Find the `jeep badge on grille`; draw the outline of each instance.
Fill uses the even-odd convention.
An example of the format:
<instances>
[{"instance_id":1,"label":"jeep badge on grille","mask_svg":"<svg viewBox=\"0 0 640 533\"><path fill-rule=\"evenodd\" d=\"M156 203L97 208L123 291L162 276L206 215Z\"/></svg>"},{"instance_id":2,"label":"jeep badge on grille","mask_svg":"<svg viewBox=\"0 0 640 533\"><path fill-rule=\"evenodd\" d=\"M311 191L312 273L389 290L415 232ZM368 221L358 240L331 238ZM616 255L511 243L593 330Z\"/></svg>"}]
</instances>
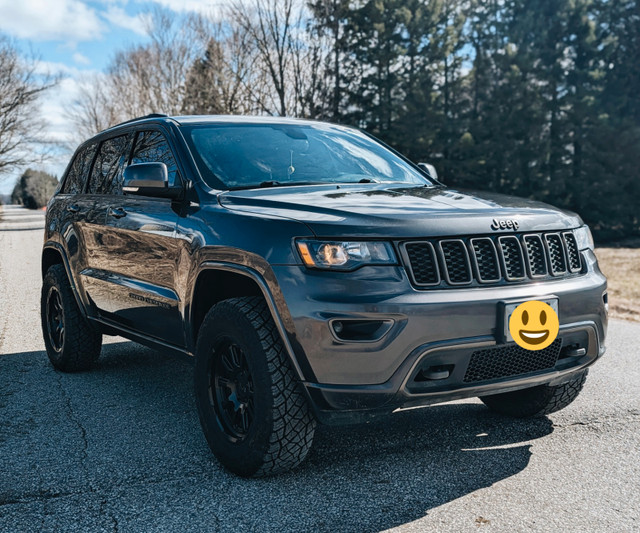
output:
<instances>
[{"instance_id":1,"label":"jeep badge on grille","mask_svg":"<svg viewBox=\"0 0 640 533\"><path fill-rule=\"evenodd\" d=\"M492 221L491 228L494 230L508 229L512 229L516 230L520 227L516 220L508 219L503 220L493 219Z\"/></svg>"}]
</instances>

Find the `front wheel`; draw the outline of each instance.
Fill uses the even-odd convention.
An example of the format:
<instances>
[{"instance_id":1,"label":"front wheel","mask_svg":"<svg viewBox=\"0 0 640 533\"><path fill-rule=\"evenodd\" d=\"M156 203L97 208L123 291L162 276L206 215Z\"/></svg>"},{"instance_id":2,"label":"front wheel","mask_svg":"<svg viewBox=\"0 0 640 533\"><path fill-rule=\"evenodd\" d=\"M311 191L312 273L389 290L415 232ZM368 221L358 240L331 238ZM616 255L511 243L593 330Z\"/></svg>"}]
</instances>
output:
<instances>
[{"instance_id":1,"label":"front wheel","mask_svg":"<svg viewBox=\"0 0 640 533\"><path fill-rule=\"evenodd\" d=\"M241 476L262 476L274 474L294 468L304 460L312 444L316 423L292 370L277 329L264 299L257 297L242 297L223 301L214 306L205 317L198 336L194 379L196 402L203 431L211 449L221 463L229 470Z\"/></svg>"},{"instance_id":2,"label":"front wheel","mask_svg":"<svg viewBox=\"0 0 640 533\"><path fill-rule=\"evenodd\" d=\"M577 374L568 382L555 386L545 385L504 393L480 397L481 401L493 411L513 417L522 418L551 414L564 408L574 401L582 389L587 377L588 368Z\"/></svg>"},{"instance_id":3,"label":"front wheel","mask_svg":"<svg viewBox=\"0 0 640 533\"><path fill-rule=\"evenodd\" d=\"M87 320L82 314L74 296L70 283L63 265L57 264L49 268L44 278L41 299L41 321L47 355L55 368L62 371L69 372L87 369L99 358L102 341L102 335Z\"/></svg>"}]
</instances>

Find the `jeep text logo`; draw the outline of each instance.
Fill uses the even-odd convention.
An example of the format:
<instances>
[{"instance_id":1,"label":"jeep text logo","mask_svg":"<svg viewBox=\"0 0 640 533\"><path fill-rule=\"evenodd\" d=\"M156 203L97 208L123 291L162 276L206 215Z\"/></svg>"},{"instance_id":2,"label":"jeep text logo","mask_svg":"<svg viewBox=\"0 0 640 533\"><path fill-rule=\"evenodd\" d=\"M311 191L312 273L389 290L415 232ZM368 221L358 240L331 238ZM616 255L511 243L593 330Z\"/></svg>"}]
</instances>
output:
<instances>
[{"instance_id":1,"label":"jeep text logo","mask_svg":"<svg viewBox=\"0 0 640 533\"><path fill-rule=\"evenodd\" d=\"M517 230L519 227L518 222L510 219L502 220L493 219L492 222L491 227L493 230L508 229L512 229Z\"/></svg>"}]
</instances>

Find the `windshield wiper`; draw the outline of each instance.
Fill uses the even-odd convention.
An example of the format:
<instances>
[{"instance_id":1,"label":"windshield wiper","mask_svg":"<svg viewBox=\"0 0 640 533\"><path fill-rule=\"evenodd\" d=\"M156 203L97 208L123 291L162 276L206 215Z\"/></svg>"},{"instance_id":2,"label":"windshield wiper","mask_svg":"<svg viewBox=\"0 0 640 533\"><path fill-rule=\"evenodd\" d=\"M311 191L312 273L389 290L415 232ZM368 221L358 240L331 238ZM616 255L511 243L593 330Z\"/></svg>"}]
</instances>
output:
<instances>
[{"instance_id":1,"label":"windshield wiper","mask_svg":"<svg viewBox=\"0 0 640 533\"><path fill-rule=\"evenodd\" d=\"M332 185L331 183L323 182L306 181L290 182L281 182L274 180L270 180L268 181L264 181L258 184L255 184L230 188L230 190L243 190L260 188L281 187L292 186L315 185Z\"/></svg>"}]
</instances>

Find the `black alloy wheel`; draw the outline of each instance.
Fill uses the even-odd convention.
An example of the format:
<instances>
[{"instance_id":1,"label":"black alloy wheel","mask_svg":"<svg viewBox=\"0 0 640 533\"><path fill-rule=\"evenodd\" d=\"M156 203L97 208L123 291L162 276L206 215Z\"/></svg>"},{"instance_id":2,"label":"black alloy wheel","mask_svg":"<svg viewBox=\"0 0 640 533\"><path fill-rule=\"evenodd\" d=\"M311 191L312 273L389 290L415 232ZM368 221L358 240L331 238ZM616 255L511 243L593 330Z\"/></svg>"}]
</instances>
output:
<instances>
[{"instance_id":1,"label":"black alloy wheel","mask_svg":"<svg viewBox=\"0 0 640 533\"><path fill-rule=\"evenodd\" d=\"M255 416L254 405L254 392L253 379L244 353L241 347L234 343L231 339L225 338L214 351L214 356L209 374L210 392L210 400L218 416L222 431L233 441L243 440L248 434Z\"/></svg>"},{"instance_id":2,"label":"black alloy wheel","mask_svg":"<svg viewBox=\"0 0 640 533\"><path fill-rule=\"evenodd\" d=\"M60 352L63 348L65 331L64 324L64 315L61 296L57 288L52 286L49 291L47 298L46 309L46 317L47 331L51 346L56 352Z\"/></svg>"}]
</instances>

